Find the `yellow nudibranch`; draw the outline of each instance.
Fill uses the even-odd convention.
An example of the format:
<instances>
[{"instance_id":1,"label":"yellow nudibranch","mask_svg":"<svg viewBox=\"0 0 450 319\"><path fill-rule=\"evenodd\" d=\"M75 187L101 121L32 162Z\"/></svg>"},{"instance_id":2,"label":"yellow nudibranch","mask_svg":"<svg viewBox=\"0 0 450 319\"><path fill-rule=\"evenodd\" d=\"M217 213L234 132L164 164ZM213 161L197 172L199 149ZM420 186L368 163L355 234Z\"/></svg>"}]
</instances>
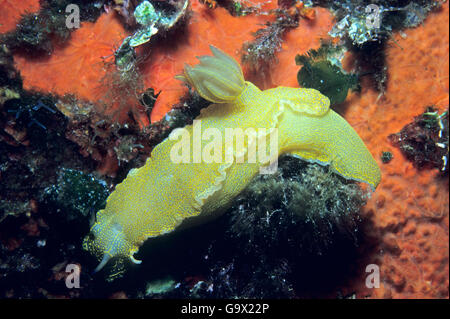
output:
<instances>
[{"instance_id":1,"label":"yellow nudibranch","mask_svg":"<svg viewBox=\"0 0 450 319\"><path fill-rule=\"evenodd\" d=\"M291 154L312 162L330 165L332 170L347 179L365 182L375 190L381 179L378 165L356 132L342 117L329 108L329 99L314 89L280 87L263 91L244 79L240 66L234 59L218 49L211 46L212 56L199 57L200 62L196 67L185 66L184 75L179 78L193 86L202 97L214 103L203 109L192 125L174 130L169 137L154 148L145 165L140 168L131 170L126 178L107 199L106 207L98 212L96 222L84 242L84 247L103 258L95 271L99 270L113 257L128 257L135 263L141 262L132 257L147 238L159 236L175 230L206 221L221 214L262 168L272 164L271 160L250 161L250 150L254 149L256 141L255 134L249 134L243 143L236 142L236 149L217 147L208 149L220 153L217 160L207 162L199 160L197 152L191 152L181 161L173 159L179 153L180 145L195 149L198 145L192 145L190 137L199 133L195 123L201 123L201 131L214 134L203 134L200 141L225 136L229 129L241 129L246 132L253 132L257 129L266 129L262 135L277 131L277 156L284 154ZM267 152L269 143L262 144L257 152ZM206 146L198 149L205 155ZM241 161L243 154L247 161Z\"/></svg>"}]
</instances>

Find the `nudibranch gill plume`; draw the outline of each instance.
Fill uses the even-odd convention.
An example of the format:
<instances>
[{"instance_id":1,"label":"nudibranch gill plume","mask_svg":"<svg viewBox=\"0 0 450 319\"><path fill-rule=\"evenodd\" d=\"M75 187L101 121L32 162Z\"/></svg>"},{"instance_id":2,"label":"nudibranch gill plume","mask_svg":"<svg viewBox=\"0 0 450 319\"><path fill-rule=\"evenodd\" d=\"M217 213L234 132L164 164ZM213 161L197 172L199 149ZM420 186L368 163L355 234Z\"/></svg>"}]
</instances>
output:
<instances>
[{"instance_id":1,"label":"nudibranch gill plume","mask_svg":"<svg viewBox=\"0 0 450 319\"><path fill-rule=\"evenodd\" d=\"M329 108L330 100L315 89L280 87L262 91L253 84L245 80L240 66L234 59L211 45L212 56L199 57L200 63L194 67L185 66L184 73L180 78L196 89L202 97L212 102L195 120L193 124L173 131L168 138L155 147L143 167L131 170L125 180L117 186L107 199L106 207L98 212L95 224L91 227L91 234L84 239L84 247L102 259L96 271L100 270L112 257L130 258L134 263L140 263L133 256L147 238L160 236L181 228L204 222L221 214L229 207L233 200L263 168L273 167L273 156L262 156L263 160L250 161L251 154L258 144L258 152L269 153L269 145L276 145L276 157L287 153L312 162L328 165L336 173L347 179L365 182L375 189L380 181L381 175L378 165L356 132L341 116ZM214 143L214 147L204 141L212 138L215 140L227 135L230 129L248 133L245 140L241 143L231 141L234 148L222 147L220 143ZM259 143L262 139L276 131L277 143ZM175 160L184 147L195 150L186 153L183 160ZM213 160L205 161L198 153L202 153L205 159L214 150ZM200 145L191 142L201 133Z\"/></svg>"}]
</instances>

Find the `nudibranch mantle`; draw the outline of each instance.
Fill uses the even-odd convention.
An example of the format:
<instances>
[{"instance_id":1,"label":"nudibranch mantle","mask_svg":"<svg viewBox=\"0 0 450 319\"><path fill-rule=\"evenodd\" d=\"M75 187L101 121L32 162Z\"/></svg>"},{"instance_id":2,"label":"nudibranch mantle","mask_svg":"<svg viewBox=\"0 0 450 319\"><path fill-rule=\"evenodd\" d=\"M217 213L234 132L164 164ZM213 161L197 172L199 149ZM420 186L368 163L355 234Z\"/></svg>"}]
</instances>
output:
<instances>
[{"instance_id":1,"label":"nudibranch mantle","mask_svg":"<svg viewBox=\"0 0 450 319\"><path fill-rule=\"evenodd\" d=\"M193 124L173 131L168 138L155 147L143 167L131 170L125 180L108 197L105 209L98 211L96 221L83 244L85 248L103 258L96 270L101 269L111 257L129 257L133 262L140 263L132 256L147 238L154 237L185 227L204 222L223 213L237 195L246 187L261 168L268 165L270 161L237 161L238 157L245 155L249 158L249 152L257 139L251 134L232 151L232 159L205 163L198 159L198 152L190 152L188 161L178 162L173 160L174 149L178 149L184 134L194 138L200 122L202 132L211 129L220 136L225 136L227 129L241 129L246 132L252 129L264 129L265 136L277 129L277 155L292 154L308 161L329 165L333 171L348 179L365 182L375 189L380 181L381 175L378 165L356 132L341 116L329 108L329 99L314 89L280 87L262 91L250 82L245 81L239 64L232 58L217 48L211 47L214 56L199 56L200 63L196 67L185 66L184 75L179 77L194 87L201 96L213 103L202 111ZM228 148L218 148L223 160L230 155ZM187 140L187 146L194 149L199 146ZM268 153L270 143L260 148ZM202 136L201 141L206 142L210 137Z\"/></svg>"}]
</instances>

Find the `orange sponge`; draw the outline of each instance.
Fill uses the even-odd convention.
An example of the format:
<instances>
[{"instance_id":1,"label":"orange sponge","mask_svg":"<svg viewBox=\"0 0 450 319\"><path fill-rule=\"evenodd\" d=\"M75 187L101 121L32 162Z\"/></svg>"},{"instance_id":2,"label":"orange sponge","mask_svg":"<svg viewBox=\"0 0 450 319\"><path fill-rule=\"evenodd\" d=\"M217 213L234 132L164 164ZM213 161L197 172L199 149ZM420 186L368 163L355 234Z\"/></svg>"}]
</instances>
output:
<instances>
[{"instance_id":1,"label":"orange sponge","mask_svg":"<svg viewBox=\"0 0 450 319\"><path fill-rule=\"evenodd\" d=\"M101 80L105 75L107 71L105 67L104 59L113 57L114 49L118 47L127 35L113 12L101 16L96 23L83 22L80 29L74 31L68 43L55 45L55 49L51 56L34 59L18 54L14 54L14 60L22 76L25 89L34 89L45 92L49 92L60 95L71 93L76 94L78 98L89 100L94 102L103 96L108 88L101 85Z\"/></svg>"},{"instance_id":2,"label":"orange sponge","mask_svg":"<svg viewBox=\"0 0 450 319\"><path fill-rule=\"evenodd\" d=\"M40 7L39 0L23 0L19 1L13 0L0 0L0 33L5 33L10 31L14 29L21 16L26 13L30 13L38 11Z\"/></svg>"},{"instance_id":3,"label":"orange sponge","mask_svg":"<svg viewBox=\"0 0 450 319\"><path fill-rule=\"evenodd\" d=\"M440 178L438 170L419 170L403 156L400 150L389 143L388 136L399 131L417 116L424 112L427 106L434 105L441 113L449 107L449 5L447 1L441 9L430 14L422 25L414 29L408 29L394 35L387 48L388 82L385 95L380 95L364 83L361 94L353 93L346 99L347 109L345 117L357 131L378 161L382 171L382 181L362 212L374 222L373 235L381 240L375 254L362 263L379 265L381 273L381 289L369 289L364 286L366 273L362 264L362 275L353 286L348 287L348 292L357 291L357 297L398 298L448 298L449 270L449 213L448 178ZM383 164L380 157L382 151L390 151L394 156L391 162Z\"/></svg>"}]
</instances>

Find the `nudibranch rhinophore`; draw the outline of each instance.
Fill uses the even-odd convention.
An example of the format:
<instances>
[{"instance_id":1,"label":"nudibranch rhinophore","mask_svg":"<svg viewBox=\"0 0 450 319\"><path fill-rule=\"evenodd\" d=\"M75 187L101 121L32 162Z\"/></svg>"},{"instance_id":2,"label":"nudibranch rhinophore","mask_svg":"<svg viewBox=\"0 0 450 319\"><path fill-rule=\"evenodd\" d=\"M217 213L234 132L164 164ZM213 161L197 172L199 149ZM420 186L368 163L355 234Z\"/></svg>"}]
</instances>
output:
<instances>
[{"instance_id":1,"label":"nudibranch rhinophore","mask_svg":"<svg viewBox=\"0 0 450 319\"><path fill-rule=\"evenodd\" d=\"M259 172L269 173L279 155L290 154L312 162L329 165L333 171L347 179L365 182L375 189L380 181L381 175L378 165L356 132L342 117L329 108L330 100L315 89L280 87L263 91L244 79L240 66L234 59L218 49L211 46L212 56L199 57L200 63L194 67L185 66L184 73L180 78L194 87L201 96L213 103L202 111L193 124L173 131L168 138L155 147L144 166L130 171L125 180L117 186L107 199L106 207L98 212L96 221L84 242L84 248L103 258L95 271L99 270L113 257L129 257L134 263L140 263L133 256L147 238L159 236L178 229L206 221L221 214ZM270 143L265 140L270 137Z\"/></svg>"}]
</instances>

